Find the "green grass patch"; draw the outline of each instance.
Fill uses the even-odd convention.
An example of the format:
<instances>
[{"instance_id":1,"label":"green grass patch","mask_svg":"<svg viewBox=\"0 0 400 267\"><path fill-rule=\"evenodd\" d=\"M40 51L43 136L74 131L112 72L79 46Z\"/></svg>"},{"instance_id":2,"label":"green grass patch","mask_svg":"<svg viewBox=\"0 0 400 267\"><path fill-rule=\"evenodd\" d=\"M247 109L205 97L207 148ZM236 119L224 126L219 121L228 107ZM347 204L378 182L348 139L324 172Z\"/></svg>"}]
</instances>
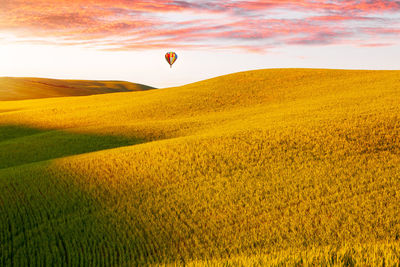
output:
<instances>
[{"instance_id":1,"label":"green grass patch","mask_svg":"<svg viewBox=\"0 0 400 267\"><path fill-rule=\"evenodd\" d=\"M41 161L90 152L113 148L138 144L144 141L141 139L113 136L86 134L76 133L58 130L44 130L25 127L8 125L9 126L0 126L0 169Z\"/></svg>"}]
</instances>

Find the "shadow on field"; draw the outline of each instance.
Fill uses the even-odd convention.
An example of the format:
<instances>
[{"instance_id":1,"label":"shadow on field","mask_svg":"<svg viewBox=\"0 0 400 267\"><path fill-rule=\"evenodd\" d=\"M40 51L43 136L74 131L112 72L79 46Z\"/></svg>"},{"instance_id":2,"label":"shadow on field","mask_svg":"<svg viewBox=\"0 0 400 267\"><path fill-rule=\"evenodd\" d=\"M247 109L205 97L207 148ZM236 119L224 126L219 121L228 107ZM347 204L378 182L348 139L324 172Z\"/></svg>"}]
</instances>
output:
<instances>
[{"instance_id":1,"label":"shadow on field","mask_svg":"<svg viewBox=\"0 0 400 267\"><path fill-rule=\"evenodd\" d=\"M107 149L138 144L145 141L141 139L91 134L76 133L59 130L36 129L23 126L9 125L0 125L0 169L41 161L102 150Z\"/></svg>"},{"instance_id":2,"label":"shadow on field","mask_svg":"<svg viewBox=\"0 0 400 267\"><path fill-rule=\"evenodd\" d=\"M108 239L114 240L121 237L113 226L109 224L110 218L113 214L104 209L103 203L78 186L79 182L66 172L55 167L53 159L68 156L143 143L143 139L75 133L60 130L40 129L14 125L0 125L0 266L38 266L42 265L59 266L85 266L89 265L100 266L109 266L108 262L125 262L121 255L125 255L123 251L113 250L114 254L106 256L102 252L109 252Z\"/></svg>"}]
</instances>

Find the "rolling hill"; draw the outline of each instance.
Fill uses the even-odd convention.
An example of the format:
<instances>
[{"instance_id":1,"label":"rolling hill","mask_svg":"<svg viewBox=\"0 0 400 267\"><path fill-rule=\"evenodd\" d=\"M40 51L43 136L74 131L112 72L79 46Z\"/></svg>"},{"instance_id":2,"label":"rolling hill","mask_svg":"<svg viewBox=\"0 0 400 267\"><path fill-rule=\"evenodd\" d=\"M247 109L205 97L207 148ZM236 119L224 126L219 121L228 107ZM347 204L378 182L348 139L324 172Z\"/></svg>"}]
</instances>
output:
<instances>
[{"instance_id":1,"label":"rolling hill","mask_svg":"<svg viewBox=\"0 0 400 267\"><path fill-rule=\"evenodd\" d=\"M155 90L98 95L0 102L0 266L53 265L135 266L140 265L173 265L203 266L216 265L291 266L326 265L392 266L400 261L400 114L400 71L373 71L302 69L275 69L236 73L178 87Z\"/></svg>"},{"instance_id":2,"label":"rolling hill","mask_svg":"<svg viewBox=\"0 0 400 267\"><path fill-rule=\"evenodd\" d=\"M118 92L138 91L152 89L152 87L128 82L118 81L96 81L74 80L61 80L55 79L33 78L0 77L0 101L9 100L18 100L29 99L44 98L68 96L82 96Z\"/></svg>"}]
</instances>

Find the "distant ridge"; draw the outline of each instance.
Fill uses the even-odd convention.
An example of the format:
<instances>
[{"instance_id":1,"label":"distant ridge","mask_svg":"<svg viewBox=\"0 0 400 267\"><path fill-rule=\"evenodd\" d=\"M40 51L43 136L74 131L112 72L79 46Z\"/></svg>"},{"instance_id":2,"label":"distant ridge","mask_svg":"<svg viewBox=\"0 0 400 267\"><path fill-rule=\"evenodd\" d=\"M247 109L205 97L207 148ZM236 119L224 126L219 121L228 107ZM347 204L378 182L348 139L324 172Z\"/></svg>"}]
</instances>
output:
<instances>
[{"instance_id":1,"label":"distant ridge","mask_svg":"<svg viewBox=\"0 0 400 267\"><path fill-rule=\"evenodd\" d=\"M81 96L119 92L140 91L155 89L149 86L123 81L72 80L47 79L45 78L24 78L4 77L0 77L0 101L9 100L17 100L32 99L56 97L75 96Z\"/></svg>"}]
</instances>

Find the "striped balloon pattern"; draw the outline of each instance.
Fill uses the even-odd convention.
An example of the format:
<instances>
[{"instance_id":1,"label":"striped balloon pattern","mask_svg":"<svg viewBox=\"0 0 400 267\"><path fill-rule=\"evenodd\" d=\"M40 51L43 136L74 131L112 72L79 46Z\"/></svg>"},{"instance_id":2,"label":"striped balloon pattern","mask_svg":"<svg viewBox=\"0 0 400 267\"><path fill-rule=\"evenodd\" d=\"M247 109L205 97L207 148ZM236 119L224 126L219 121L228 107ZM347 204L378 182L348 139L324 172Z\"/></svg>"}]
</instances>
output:
<instances>
[{"instance_id":1,"label":"striped balloon pattern","mask_svg":"<svg viewBox=\"0 0 400 267\"><path fill-rule=\"evenodd\" d=\"M170 65L171 69L173 64L174 64L178 57L176 53L174 52L170 52L166 53L165 57L167 61Z\"/></svg>"}]
</instances>

